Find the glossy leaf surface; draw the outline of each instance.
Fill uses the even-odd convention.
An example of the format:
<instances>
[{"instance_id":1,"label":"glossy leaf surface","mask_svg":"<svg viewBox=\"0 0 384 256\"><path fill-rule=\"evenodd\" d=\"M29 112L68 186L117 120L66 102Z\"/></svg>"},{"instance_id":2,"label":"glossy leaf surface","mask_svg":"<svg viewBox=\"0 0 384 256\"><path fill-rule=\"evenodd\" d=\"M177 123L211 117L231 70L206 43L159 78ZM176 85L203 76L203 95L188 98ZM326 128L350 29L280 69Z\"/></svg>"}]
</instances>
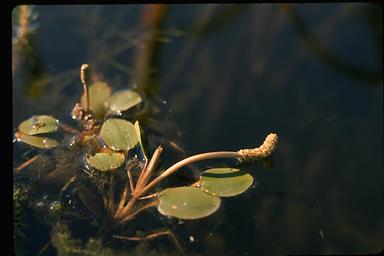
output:
<instances>
[{"instance_id":1,"label":"glossy leaf surface","mask_svg":"<svg viewBox=\"0 0 384 256\"><path fill-rule=\"evenodd\" d=\"M238 169L228 168L216 168L214 169L210 169L206 171L201 174L200 181L201 189L206 192L215 195L222 197L227 197L234 196L240 194L244 192L252 185L253 181L253 177L246 172Z\"/></svg>"},{"instance_id":2,"label":"glossy leaf surface","mask_svg":"<svg viewBox=\"0 0 384 256\"><path fill-rule=\"evenodd\" d=\"M87 157L87 163L96 169L102 171L108 171L113 170L121 166L124 162L125 158L124 154L117 152L109 152L107 153L97 153L93 156L89 157Z\"/></svg>"},{"instance_id":3,"label":"glossy leaf surface","mask_svg":"<svg viewBox=\"0 0 384 256\"><path fill-rule=\"evenodd\" d=\"M178 187L176 188L170 188L163 191L158 195L159 201L158 209L160 213L164 215L171 216L182 219L195 219L202 218L208 216L212 214L219 208L221 202L220 197L208 194L197 188L191 187Z\"/></svg>"},{"instance_id":4,"label":"glossy leaf surface","mask_svg":"<svg viewBox=\"0 0 384 256\"><path fill-rule=\"evenodd\" d=\"M131 122L121 119L114 118L110 118L103 123L100 133L101 137L109 148L116 151L123 150L129 150L139 143L139 140L136 134L136 130Z\"/></svg>"},{"instance_id":5,"label":"glossy leaf surface","mask_svg":"<svg viewBox=\"0 0 384 256\"><path fill-rule=\"evenodd\" d=\"M22 133L29 135L41 134L46 133L51 133L57 131L58 127L59 121L51 116L45 115L35 115L20 124L18 128Z\"/></svg>"},{"instance_id":6,"label":"glossy leaf surface","mask_svg":"<svg viewBox=\"0 0 384 256\"><path fill-rule=\"evenodd\" d=\"M57 146L58 144L58 142L56 140L48 138L38 136L34 136L22 133L23 132L17 132L14 136L18 139L16 140L38 148L47 149L53 148Z\"/></svg>"},{"instance_id":7,"label":"glossy leaf surface","mask_svg":"<svg viewBox=\"0 0 384 256\"><path fill-rule=\"evenodd\" d=\"M113 94L106 103L106 107L113 111L119 112L120 111L125 111L132 107L133 107L142 102L142 99L140 95L136 92L132 90L128 89L128 90L119 91Z\"/></svg>"}]
</instances>

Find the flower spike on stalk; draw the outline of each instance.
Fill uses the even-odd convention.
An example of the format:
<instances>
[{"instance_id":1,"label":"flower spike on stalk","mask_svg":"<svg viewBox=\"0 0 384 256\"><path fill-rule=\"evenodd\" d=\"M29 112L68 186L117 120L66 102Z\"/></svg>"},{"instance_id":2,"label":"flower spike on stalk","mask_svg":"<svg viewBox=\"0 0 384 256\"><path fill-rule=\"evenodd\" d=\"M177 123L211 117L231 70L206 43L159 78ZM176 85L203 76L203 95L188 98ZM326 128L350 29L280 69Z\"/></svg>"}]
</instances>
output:
<instances>
[{"instance_id":1,"label":"flower spike on stalk","mask_svg":"<svg viewBox=\"0 0 384 256\"><path fill-rule=\"evenodd\" d=\"M276 147L278 142L278 138L277 134L273 133L270 133L266 138L261 146L251 149L242 149L237 152L242 156L237 158L239 162L245 162L254 160L258 160L264 158L268 156L274 151Z\"/></svg>"},{"instance_id":2,"label":"flower spike on stalk","mask_svg":"<svg viewBox=\"0 0 384 256\"><path fill-rule=\"evenodd\" d=\"M88 64L84 64L81 66L80 73L80 78L83 85L83 91L85 99L84 110L86 112L88 112L89 108L89 90L88 86L89 76L89 71L90 67Z\"/></svg>"},{"instance_id":3,"label":"flower spike on stalk","mask_svg":"<svg viewBox=\"0 0 384 256\"><path fill-rule=\"evenodd\" d=\"M93 131L97 130L100 126L96 121L94 115L94 114L90 109L90 103L89 89L88 85L90 81L90 65L88 64L84 64L81 66L80 73L80 78L83 88L84 101L82 105L80 102L76 103L72 110L72 118L76 120L80 121L81 124L84 130L87 131L93 130Z\"/></svg>"},{"instance_id":4,"label":"flower spike on stalk","mask_svg":"<svg viewBox=\"0 0 384 256\"><path fill-rule=\"evenodd\" d=\"M192 163L205 160L221 158L234 158L241 162L256 160L259 160L268 156L274 151L277 145L278 141L278 137L276 133L272 133L267 136L262 145L256 148L252 149L244 149L237 151L227 151L211 152L194 155L186 158L176 163L164 171L157 177L153 180L147 184L148 179L143 183L141 185L140 189L136 189L134 195L137 199L143 195L158 183L162 180L175 172L181 168Z\"/></svg>"}]
</instances>

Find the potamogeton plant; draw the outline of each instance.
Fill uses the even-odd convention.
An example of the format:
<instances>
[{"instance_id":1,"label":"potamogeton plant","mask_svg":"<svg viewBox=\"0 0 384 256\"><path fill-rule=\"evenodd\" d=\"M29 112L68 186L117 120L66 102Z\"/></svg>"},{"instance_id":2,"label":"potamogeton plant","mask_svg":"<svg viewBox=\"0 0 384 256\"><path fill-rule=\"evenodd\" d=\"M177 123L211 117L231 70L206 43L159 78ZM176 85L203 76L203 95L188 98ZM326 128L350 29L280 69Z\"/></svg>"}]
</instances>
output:
<instances>
[{"instance_id":1,"label":"potamogeton plant","mask_svg":"<svg viewBox=\"0 0 384 256\"><path fill-rule=\"evenodd\" d=\"M112 96L110 87L107 83L101 82L95 82L89 88L89 64L83 64L80 71L80 76L83 87L83 93L80 102L76 103L72 111L72 118L78 121L80 125L81 131L61 122L55 117L47 115L35 115L21 123L15 133L15 141L23 142L35 148L44 149L51 149L56 147L60 144L57 138L50 136L61 130L75 135L71 143L81 145L94 143L90 153L96 153L101 152L101 159L107 155L113 155L108 158L115 158L116 159L111 166L101 170L109 170L116 166L118 160L122 160L124 154L112 154L107 146L111 146L116 151L122 150L129 151L138 141L128 141L132 138L136 140L137 136L133 136L129 133L135 133L139 126L137 122L134 127L130 122L120 119L106 119L110 116L120 115L121 113L142 103L142 97L135 91L131 89L115 92ZM37 155L15 169L19 172L39 157ZM94 158L90 158L90 163L94 162L97 164L98 157ZM113 137L122 133L125 133L117 140ZM112 142L119 141L116 145L109 144L112 136ZM100 130L101 124L104 124L104 129ZM100 136L105 138L99 140Z\"/></svg>"},{"instance_id":2,"label":"potamogeton plant","mask_svg":"<svg viewBox=\"0 0 384 256\"><path fill-rule=\"evenodd\" d=\"M170 188L148 195L148 192L164 179L176 172L185 166L195 162L211 159L228 158L233 158L239 161L248 161L261 159L270 155L276 147L278 140L277 134L271 133L266 138L264 142L260 147L252 149L243 149L235 152L227 151L204 153L188 157L176 163L159 174L155 178L151 180L156 168L156 164L163 149L161 145L157 148L148 164L141 171L137 181L132 181L132 176L128 171L129 185L130 189L126 186L124 191L113 216L114 220L120 223L128 221L141 211L152 206L156 206L161 214L176 217L182 219L196 219L208 216L216 211L219 207L221 202L220 197L228 197L237 195L243 193L250 187L253 182L253 177L245 171L232 168L221 168L209 169L201 173L199 180L188 186ZM140 208L134 210L134 206L137 201L144 199L151 199L149 202Z\"/></svg>"},{"instance_id":3,"label":"potamogeton plant","mask_svg":"<svg viewBox=\"0 0 384 256\"><path fill-rule=\"evenodd\" d=\"M81 67L81 80L83 87L83 95L80 102L76 103L72 112L72 117L78 121L82 130L78 131L60 122L56 118L44 115L34 116L20 124L15 135L17 140L35 147L47 149L57 146L59 142L51 138L38 136L42 134L56 132L59 128L75 134L74 142L84 145L91 144L91 150L84 152L85 163L88 168L97 172L110 173L112 177L109 191L101 191L106 215L101 229L111 228L131 221L138 213L155 206L161 214L182 219L196 219L206 217L214 213L220 206L222 197L236 196L246 191L253 184L253 176L246 171L233 168L221 168L209 169L202 172L198 180L194 181L188 186L166 188L159 191L153 191L159 183L182 168L195 162L213 159L232 158L240 162L244 162L263 159L271 154L276 148L278 141L278 136L274 133L269 134L261 146L251 149L242 149L238 151L224 151L203 153L188 157L159 172L158 163L163 150L163 146L158 146L150 158L143 147L141 130L138 121L133 122L121 118L120 113L138 105L143 101L140 94L132 90L125 90L111 94L111 89L107 84L98 82L88 87L89 79L89 65L85 64ZM123 188L117 201L113 193L114 183L113 176L124 167L124 173ZM142 238L114 235L115 238L132 240L149 239L162 235L172 235L169 231L165 231L146 236ZM141 163L135 169L129 164L133 157ZM31 159L16 169L19 171L36 159ZM130 154L134 149L136 154Z\"/></svg>"}]
</instances>

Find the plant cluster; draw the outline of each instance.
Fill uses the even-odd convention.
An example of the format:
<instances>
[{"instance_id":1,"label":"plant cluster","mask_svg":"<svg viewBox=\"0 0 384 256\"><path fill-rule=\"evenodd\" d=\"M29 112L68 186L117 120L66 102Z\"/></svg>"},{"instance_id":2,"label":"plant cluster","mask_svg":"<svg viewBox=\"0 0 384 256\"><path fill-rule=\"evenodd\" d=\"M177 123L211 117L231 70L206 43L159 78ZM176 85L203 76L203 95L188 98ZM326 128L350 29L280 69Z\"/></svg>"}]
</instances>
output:
<instances>
[{"instance_id":1,"label":"plant cluster","mask_svg":"<svg viewBox=\"0 0 384 256\"><path fill-rule=\"evenodd\" d=\"M157 191L153 191L159 183L182 168L196 162L210 159L227 158L232 158L240 162L246 162L266 158L275 150L278 140L277 134L270 133L260 147L235 151L208 152L188 157L163 170L158 170L159 160L164 149L159 145L151 155L146 151L143 141L142 130L138 121L122 119L122 113L133 109L143 103L143 98L139 93L131 89L116 92L112 94L111 89L105 82L95 82L90 87L90 66L85 64L81 67L80 76L83 88L83 94L79 102L74 105L72 112L72 118L78 121L81 129L80 131L62 123L51 115L35 115L20 124L15 134L16 140L44 150L55 148L60 144L58 140L51 136L60 129L75 134L69 146L86 149L82 151L86 169L91 173L109 174L109 181L99 187L105 214L102 221L101 230L110 230L134 219L136 215L149 208L156 207L160 214L181 219L199 219L213 214L220 206L222 198L236 196L246 191L253 184L253 176L246 171L234 168L216 168L203 171L198 179L188 186L170 187ZM127 240L151 239L163 235L173 236L169 230L142 237L132 237L113 234L114 238ZM93 196L85 190L77 189L80 199ZM19 172L39 157L35 156L15 170ZM65 190L76 179L75 175L61 190ZM122 181L123 185L119 188L117 180ZM116 197L115 189L120 190Z\"/></svg>"}]
</instances>

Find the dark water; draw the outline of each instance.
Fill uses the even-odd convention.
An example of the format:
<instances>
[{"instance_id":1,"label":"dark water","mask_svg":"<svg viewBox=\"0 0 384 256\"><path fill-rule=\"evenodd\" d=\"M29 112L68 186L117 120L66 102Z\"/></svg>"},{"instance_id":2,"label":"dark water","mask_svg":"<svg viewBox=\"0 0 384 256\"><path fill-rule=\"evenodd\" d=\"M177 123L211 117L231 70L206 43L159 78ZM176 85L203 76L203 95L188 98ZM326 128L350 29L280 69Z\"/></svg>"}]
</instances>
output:
<instances>
[{"instance_id":1,"label":"dark water","mask_svg":"<svg viewBox=\"0 0 384 256\"><path fill-rule=\"evenodd\" d=\"M250 167L259 185L241 196L225 199L219 211L208 218L181 224L173 223L176 235L189 255L274 255L297 254L365 254L382 251L384 242L383 155L382 11L378 5L354 3L327 4L283 5L278 4L216 5L200 4L172 5L154 8L133 5L117 6L36 6L33 10L36 15L33 41L34 63L20 67L13 84L13 127L34 114L51 114L70 123L69 112L81 93L78 71L82 63L90 63L105 80L116 90L127 87L134 81L146 91L161 108L165 132L180 143L188 155L203 152L221 150L234 150L258 146L269 132L276 132L281 139L274 155L274 167L270 172L260 165ZM167 240L152 241L148 247L152 250ZM41 77L51 79L41 85L32 84ZM38 237L42 230L32 225L32 234ZM160 32L152 38L150 31L155 27ZM40 240L34 250L39 250L46 241ZM214 161L199 166L204 167L219 163ZM14 163L18 164L22 161L15 157ZM51 247L46 254L55 253ZM163 17L156 23L156 15Z\"/></svg>"}]
</instances>

